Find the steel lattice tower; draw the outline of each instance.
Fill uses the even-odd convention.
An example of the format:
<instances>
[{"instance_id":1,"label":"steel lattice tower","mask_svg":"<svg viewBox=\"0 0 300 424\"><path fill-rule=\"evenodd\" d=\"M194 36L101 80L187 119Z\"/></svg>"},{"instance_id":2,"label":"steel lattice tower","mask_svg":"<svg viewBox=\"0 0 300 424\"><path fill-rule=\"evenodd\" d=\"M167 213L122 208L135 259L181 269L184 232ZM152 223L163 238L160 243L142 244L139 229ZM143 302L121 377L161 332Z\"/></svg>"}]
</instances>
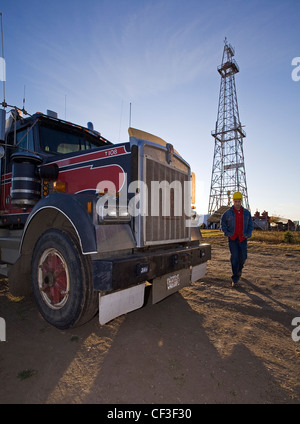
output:
<instances>
[{"instance_id":1,"label":"steel lattice tower","mask_svg":"<svg viewBox=\"0 0 300 424\"><path fill-rule=\"evenodd\" d=\"M235 81L235 74L239 72L239 68L236 62L233 58L234 54L234 50L231 45L227 43L226 37L223 53L222 63L217 69L221 76L221 80L219 98L218 113L215 131L211 131L215 141L212 174L210 192L208 213L212 214L218 210L221 206L229 206L231 195L236 191L243 193L243 206L250 210L248 200L243 148L243 140L246 135L240 122L236 90Z\"/></svg>"}]
</instances>

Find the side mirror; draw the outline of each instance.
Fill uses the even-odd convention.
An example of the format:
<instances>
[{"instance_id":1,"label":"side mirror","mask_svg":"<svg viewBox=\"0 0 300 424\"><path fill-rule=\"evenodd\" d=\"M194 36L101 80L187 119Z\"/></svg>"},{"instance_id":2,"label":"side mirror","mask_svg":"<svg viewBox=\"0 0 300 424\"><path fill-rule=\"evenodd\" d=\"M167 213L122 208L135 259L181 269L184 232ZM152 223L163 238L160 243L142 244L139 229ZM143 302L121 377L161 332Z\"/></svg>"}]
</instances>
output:
<instances>
[{"instance_id":1,"label":"side mirror","mask_svg":"<svg viewBox=\"0 0 300 424\"><path fill-rule=\"evenodd\" d=\"M4 147L2 146L0 146L0 159L2 159L4 157L5 151Z\"/></svg>"}]
</instances>

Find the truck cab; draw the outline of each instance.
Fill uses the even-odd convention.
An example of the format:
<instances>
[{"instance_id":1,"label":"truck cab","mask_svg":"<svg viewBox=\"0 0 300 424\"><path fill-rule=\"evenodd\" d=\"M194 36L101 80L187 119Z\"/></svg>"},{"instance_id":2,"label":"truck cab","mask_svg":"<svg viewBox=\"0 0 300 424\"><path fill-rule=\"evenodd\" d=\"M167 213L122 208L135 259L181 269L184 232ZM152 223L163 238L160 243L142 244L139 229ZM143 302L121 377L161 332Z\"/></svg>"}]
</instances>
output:
<instances>
[{"instance_id":1,"label":"truck cab","mask_svg":"<svg viewBox=\"0 0 300 424\"><path fill-rule=\"evenodd\" d=\"M129 128L129 142L113 144L95 131L90 123L85 127L61 120L52 112L45 114L40 113L24 118L17 109L12 109L1 135L0 238L1 259L0 272L8 277L11 294L22 296L32 292L38 308L45 320L61 330L86 323L98 311L101 325L120 315L141 307L144 303L145 287L150 285L152 302L157 302L203 276L211 253L210 245L203 243L199 228L191 225L190 215L191 197L191 169L174 147L160 138L140 130Z\"/></svg>"}]
</instances>

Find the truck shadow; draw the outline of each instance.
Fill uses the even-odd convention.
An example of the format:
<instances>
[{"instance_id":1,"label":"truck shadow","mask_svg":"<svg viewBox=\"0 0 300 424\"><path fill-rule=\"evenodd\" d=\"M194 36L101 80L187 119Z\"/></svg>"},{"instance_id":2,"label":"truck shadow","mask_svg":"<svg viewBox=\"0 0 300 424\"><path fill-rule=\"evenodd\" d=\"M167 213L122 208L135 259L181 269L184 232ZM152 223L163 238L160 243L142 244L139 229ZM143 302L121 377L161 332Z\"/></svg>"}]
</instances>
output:
<instances>
[{"instance_id":1,"label":"truck shadow","mask_svg":"<svg viewBox=\"0 0 300 424\"><path fill-rule=\"evenodd\" d=\"M261 360L238 340L233 340L229 353L224 355L220 346L221 340L213 340L204 325L205 316L194 310L183 296L178 293L161 302L130 314L126 318L117 334L89 393L85 399L86 403L200 403L263 403L286 402L289 398L288 393L282 389Z\"/></svg>"},{"instance_id":2,"label":"truck shadow","mask_svg":"<svg viewBox=\"0 0 300 424\"><path fill-rule=\"evenodd\" d=\"M65 331L60 331L46 324L39 315L31 299L21 300L17 307L11 308L11 301L7 298L0 298L1 313L5 314L7 325L7 341L0 352L0 378L7 383L0 388L1 403L84 403L115 404L119 403L146 404L253 403L294 403L289 394L273 376L259 357L238 339L233 339L229 350L225 355L221 338L212 337L214 329L206 327L206 314L200 309L192 308L188 288L154 305L147 304L142 308L114 320L100 327L97 316L83 327ZM28 369L37 371L25 381L18 380L18 372ZM201 292L201 284L192 289ZM214 315L214 304L210 311Z\"/></svg>"}]
</instances>

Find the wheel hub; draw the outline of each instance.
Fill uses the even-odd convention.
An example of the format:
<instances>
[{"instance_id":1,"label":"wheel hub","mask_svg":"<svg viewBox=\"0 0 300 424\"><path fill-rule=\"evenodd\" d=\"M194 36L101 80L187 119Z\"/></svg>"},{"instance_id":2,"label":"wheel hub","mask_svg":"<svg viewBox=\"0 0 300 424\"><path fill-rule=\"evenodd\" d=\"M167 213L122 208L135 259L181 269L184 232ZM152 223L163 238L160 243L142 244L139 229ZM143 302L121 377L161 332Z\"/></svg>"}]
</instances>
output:
<instances>
[{"instance_id":1,"label":"wheel hub","mask_svg":"<svg viewBox=\"0 0 300 424\"><path fill-rule=\"evenodd\" d=\"M52 248L44 251L39 260L38 273L38 280L39 288L43 301L52 309L61 309L66 304L69 294L70 282L68 269L66 261L62 255L58 250Z\"/></svg>"},{"instance_id":2,"label":"wheel hub","mask_svg":"<svg viewBox=\"0 0 300 424\"><path fill-rule=\"evenodd\" d=\"M49 272L45 275L44 280L45 287L46 286L52 287L54 285L55 281L54 275L53 272Z\"/></svg>"}]
</instances>

